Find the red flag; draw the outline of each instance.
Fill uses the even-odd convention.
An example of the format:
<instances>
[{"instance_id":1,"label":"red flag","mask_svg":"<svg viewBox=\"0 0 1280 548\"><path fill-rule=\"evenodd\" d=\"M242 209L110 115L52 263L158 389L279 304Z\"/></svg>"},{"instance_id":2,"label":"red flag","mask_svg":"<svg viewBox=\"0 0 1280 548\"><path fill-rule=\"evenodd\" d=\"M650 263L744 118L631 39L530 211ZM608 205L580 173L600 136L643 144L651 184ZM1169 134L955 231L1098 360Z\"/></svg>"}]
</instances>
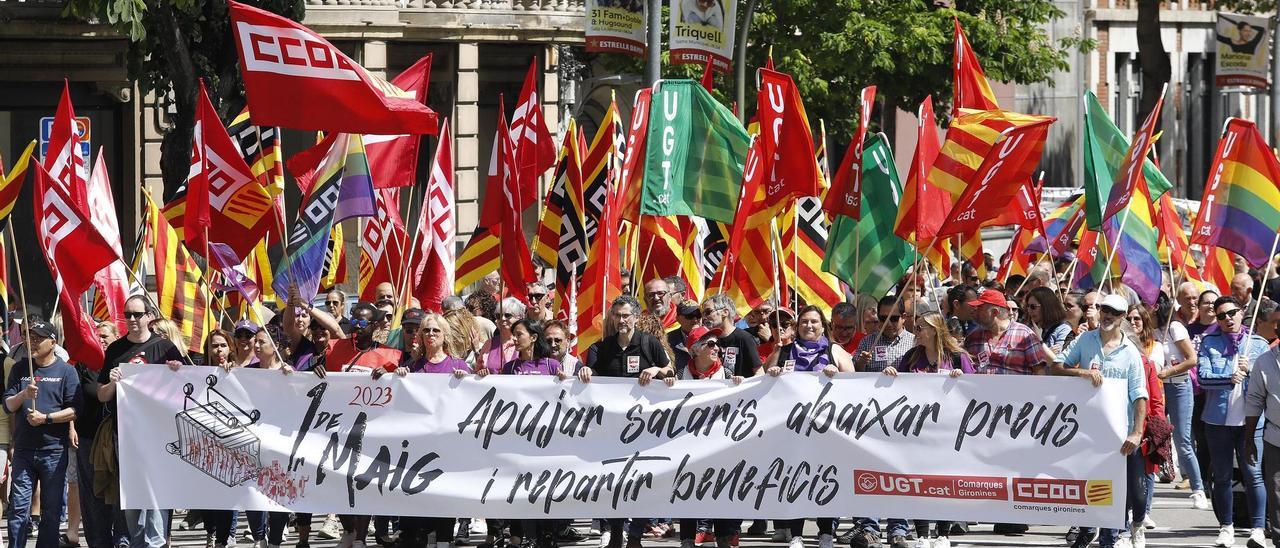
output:
<instances>
[{"instance_id":1,"label":"red flag","mask_svg":"<svg viewBox=\"0 0 1280 548\"><path fill-rule=\"evenodd\" d=\"M1128 206L1137 185L1146 184L1143 166L1144 161L1150 149L1163 102L1165 87L1154 107L1131 142L1130 146L1116 174L1116 179L1111 188L1103 214L1102 221L1104 222Z\"/></svg>"},{"instance_id":2,"label":"red flag","mask_svg":"<svg viewBox=\"0 0 1280 548\"><path fill-rule=\"evenodd\" d=\"M761 68L757 110L761 129L758 140L760 144L765 177L766 199L780 208L795 197L816 196L820 193L821 177L816 161L811 132L799 92L790 76L776 71Z\"/></svg>"},{"instance_id":3,"label":"red flag","mask_svg":"<svg viewBox=\"0 0 1280 548\"><path fill-rule=\"evenodd\" d=\"M190 168L186 184L183 239L188 243L189 250L203 254L206 246L204 242L206 231L212 241L226 244L239 257L247 256L274 224L272 199L259 178L255 176L219 118L202 82L198 101Z\"/></svg>"},{"instance_id":4,"label":"red flag","mask_svg":"<svg viewBox=\"0 0 1280 548\"><path fill-rule=\"evenodd\" d=\"M527 301L527 284L535 280L530 251L522 231L521 212L523 208L518 206L520 188L518 188L515 146L511 138L500 96L499 101L499 120L492 151L480 226L498 234L501 247L500 254L499 271L509 293L522 301Z\"/></svg>"},{"instance_id":5,"label":"red flag","mask_svg":"<svg viewBox=\"0 0 1280 548\"><path fill-rule=\"evenodd\" d=\"M701 78L701 85L709 92L713 91L714 73L712 59L709 55Z\"/></svg>"},{"instance_id":6,"label":"red flag","mask_svg":"<svg viewBox=\"0 0 1280 548\"><path fill-rule=\"evenodd\" d=\"M994 94L979 62L969 43L957 18L953 17L954 29L953 73L954 85L954 94L951 118L959 117L961 108L980 110L994 110L999 108Z\"/></svg>"},{"instance_id":7,"label":"red flag","mask_svg":"<svg viewBox=\"0 0 1280 548\"><path fill-rule=\"evenodd\" d=\"M1044 234L1043 221L1039 208L1041 188L1028 178L1016 191L1012 203L1013 207L1005 207L999 210L997 216L983 223L983 226L1015 226L1024 227L1039 234Z\"/></svg>"},{"instance_id":8,"label":"red flag","mask_svg":"<svg viewBox=\"0 0 1280 548\"><path fill-rule=\"evenodd\" d=\"M411 185L416 183L418 157L421 136L414 134L401 134L397 135L366 135L363 140L375 188L387 188ZM433 55L429 53L390 82L394 85L414 95L414 99L425 104Z\"/></svg>"},{"instance_id":9,"label":"red flag","mask_svg":"<svg viewBox=\"0 0 1280 548\"><path fill-rule=\"evenodd\" d=\"M869 86L862 89L859 126L827 193L822 208L834 218L835 215L843 215L856 219L860 219L862 149L874 102L876 86Z\"/></svg>"},{"instance_id":10,"label":"red flag","mask_svg":"<svg viewBox=\"0 0 1280 548\"><path fill-rule=\"evenodd\" d=\"M435 134L437 130L436 114L407 92L373 76L326 40L305 26L275 14L230 0L230 16L251 116L254 123L261 126L283 126L297 129L380 135L410 134Z\"/></svg>"},{"instance_id":11,"label":"red flag","mask_svg":"<svg viewBox=\"0 0 1280 548\"><path fill-rule=\"evenodd\" d=\"M531 62L515 112L511 120L510 137L514 146L515 183L518 190L518 211L522 211L537 201L537 178L556 163L556 148L544 117L538 93L537 78L538 59L535 57Z\"/></svg>"},{"instance_id":12,"label":"red flag","mask_svg":"<svg viewBox=\"0 0 1280 548\"><path fill-rule=\"evenodd\" d=\"M454 243L455 238L453 164L447 118L442 125L439 141L425 193L426 198L418 221L416 256L411 278L415 285L414 295L425 309L439 312L441 300L450 294L453 285L450 274L454 271L455 260Z\"/></svg>"},{"instance_id":13,"label":"red flag","mask_svg":"<svg viewBox=\"0 0 1280 548\"><path fill-rule=\"evenodd\" d=\"M97 160L88 181L87 196L91 214L90 220L98 232L112 249L116 259L107 267L101 270L95 275L93 283L104 305L108 319L124 329L124 307L130 285L123 258L119 226L115 213L115 207L103 153L100 147Z\"/></svg>"},{"instance_id":14,"label":"red flag","mask_svg":"<svg viewBox=\"0 0 1280 548\"><path fill-rule=\"evenodd\" d=\"M640 197L642 187L640 179L643 175L648 119L652 88L643 88L636 93L630 122L627 133L627 138L622 169L620 177L618 194L621 219L629 220L633 225L639 223Z\"/></svg>"},{"instance_id":15,"label":"red flag","mask_svg":"<svg viewBox=\"0 0 1280 548\"><path fill-rule=\"evenodd\" d=\"M1156 224L1160 234L1160 241L1167 245L1170 265L1177 272L1183 272L1186 268L1188 261L1188 250L1189 246L1186 233L1183 229L1181 219L1176 210L1170 193L1164 193L1158 201Z\"/></svg>"},{"instance_id":16,"label":"red flag","mask_svg":"<svg viewBox=\"0 0 1280 548\"><path fill-rule=\"evenodd\" d=\"M359 265L359 279L360 301L376 302L376 286L387 281L395 285L402 266L405 234L403 228L396 225L388 212L395 209L395 204L398 204L398 189L387 189L393 192L393 197L377 192L376 199L377 214L365 222L361 235Z\"/></svg>"},{"instance_id":17,"label":"red flag","mask_svg":"<svg viewBox=\"0 0 1280 548\"><path fill-rule=\"evenodd\" d=\"M64 81L64 89L51 127L49 145L43 163L46 173L51 177L50 181L58 185L60 191L68 197L70 205L85 219L90 217L86 194L86 184L89 172L88 159L84 157L79 143L85 128L77 121L69 95L69 85Z\"/></svg>"},{"instance_id":18,"label":"red flag","mask_svg":"<svg viewBox=\"0 0 1280 548\"><path fill-rule=\"evenodd\" d=\"M64 322L65 347L73 360L85 364L92 369L100 368L103 360L103 350L94 333L94 327L87 317L79 298L92 282L95 274L117 259L114 251L97 230L93 229L88 219L76 210L69 197L43 166L37 166L33 199L38 238L48 266L54 278Z\"/></svg>"},{"instance_id":19,"label":"red flag","mask_svg":"<svg viewBox=\"0 0 1280 548\"><path fill-rule=\"evenodd\" d=\"M1056 118L1048 118L1037 122L1011 128L1004 133L1003 140L987 156L978 170L974 179L959 197L939 232L943 235L958 234L973 232L998 220L1009 204L1014 203L1019 192L1025 192L1032 171L1038 165L1049 127ZM1030 204L1035 218L1028 219L1026 210L1014 213L1019 225L1030 223L1031 228L1038 226L1038 204Z\"/></svg>"},{"instance_id":20,"label":"red flag","mask_svg":"<svg viewBox=\"0 0 1280 548\"><path fill-rule=\"evenodd\" d=\"M935 237L945 217L937 212L950 211L953 204L950 193L928 182L928 173L938 155L940 146L931 95L920 104L916 147L910 166L895 226L895 234L906 241L913 242L919 248L928 245Z\"/></svg>"},{"instance_id":21,"label":"red flag","mask_svg":"<svg viewBox=\"0 0 1280 548\"><path fill-rule=\"evenodd\" d=\"M720 268L726 273L735 273L743 243L746 237L748 221L754 212L763 177L763 173L760 147L758 139L753 140L744 163L743 183L742 190L732 229L728 248L721 262Z\"/></svg>"}]
</instances>

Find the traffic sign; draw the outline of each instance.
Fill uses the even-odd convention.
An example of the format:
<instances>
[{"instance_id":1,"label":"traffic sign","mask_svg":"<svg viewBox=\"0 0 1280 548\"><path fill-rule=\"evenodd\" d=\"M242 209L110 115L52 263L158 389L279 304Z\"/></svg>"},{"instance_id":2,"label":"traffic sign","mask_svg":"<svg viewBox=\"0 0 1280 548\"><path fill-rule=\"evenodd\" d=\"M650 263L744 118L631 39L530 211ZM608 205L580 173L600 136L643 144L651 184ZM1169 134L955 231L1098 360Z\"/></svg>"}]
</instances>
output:
<instances>
[{"instance_id":1,"label":"traffic sign","mask_svg":"<svg viewBox=\"0 0 1280 548\"><path fill-rule=\"evenodd\" d=\"M86 162L90 161L91 143L91 122L88 117L80 116L75 117L75 133L78 138L82 156L85 158ZM42 163L46 155L50 139L54 117L41 117L39 131L39 152Z\"/></svg>"}]
</instances>

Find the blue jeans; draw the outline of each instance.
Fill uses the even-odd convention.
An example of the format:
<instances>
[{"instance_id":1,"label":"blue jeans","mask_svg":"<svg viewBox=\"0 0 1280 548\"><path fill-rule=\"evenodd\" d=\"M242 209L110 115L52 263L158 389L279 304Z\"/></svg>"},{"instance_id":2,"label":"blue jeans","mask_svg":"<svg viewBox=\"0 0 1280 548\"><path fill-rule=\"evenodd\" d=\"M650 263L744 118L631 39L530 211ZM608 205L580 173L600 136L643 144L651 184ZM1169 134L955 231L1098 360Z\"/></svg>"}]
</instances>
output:
<instances>
[{"instance_id":1,"label":"blue jeans","mask_svg":"<svg viewBox=\"0 0 1280 548\"><path fill-rule=\"evenodd\" d=\"M167 543L168 527L171 514L170 510L124 510L130 537L130 548L164 548Z\"/></svg>"},{"instance_id":2,"label":"blue jeans","mask_svg":"<svg viewBox=\"0 0 1280 548\"><path fill-rule=\"evenodd\" d=\"M1145 460L1140 451L1135 451L1125 458L1126 466L1126 529L1113 529L1105 528L1100 531L1099 538L1099 545L1103 548L1112 548L1118 539L1127 534L1127 530L1130 524L1140 524L1145 520L1150 496L1148 489L1148 480L1151 476L1145 472ZM1080 527L1080 537L1092 537L1095 528Z\"/></svg>"},{"instance_id":3,"label":"blue jeans","mask_svg":"<svg viewBox=\"0 0 1280 548\"><path fill-rule=\"evenodd\" d=\"M41 521L38 527L36 548L57 548L59 544L59 528L65 502L64 496L69 455L63 448L42 450L15 449L12 461L10 503L7 525L8 537L12 546L22 546L31 527L30 514L33 494L37 483L41 486Z\"/></svg>"},{"instance_id":4,"label":"blue jeans","mask_svg":"<svg viewBox=\"0 0 1280 548\"><path fill-rule=\"evenodd\" d=\"M891 518L887 520L888 532L890 538L897 535L907 536L909 532L909 526L907 521L904 519ZM869 532L879 535L880 531L879 518L856 518L856 526L860 531Z\"/></svg>"},{"instance_id":5,"label":"blue jeans","mask_svg":"<svg viewBox=\"0 0 1280 548\"><path fill-rule=\"evenodd\" d=\"M1243 487L1250 516L1250 527L1255 528L1264 528L1265 502L1265 491L1259 462L1248 464L1244 452L1246 443L1256 443L1261 454L1262 427L1252 434L1246 433L1243 426L1220 426L1205 423L1205 432L1209 445L1213 482L1212 496L1214 513L1220 525L1233 524L1232 472L1234 463L1241 470Z\"/></svg>"},{"instance_id":6,"label":"blue jeans","mask_svg":"<svg viewBox=\"0 0 1280 548\"><path fill-rule=\"evenodd\" d=\"M1179 468L1185 478L1189 481L1192 491L1205 491L1193 440L1192 418L1194 403L1194 395L1190 380L1175 384L1169 383L1164 385L1168 418L1173 428L1173 444L1177 455Z\"/></svg>"},{"instance_id":7,"label":"blue jeans","mask_svg":"<svg viewBox=\"0 0 1280 548\"><path fill-rule=\"evenodd\" d=\"M263 511L251 511L246 511L249 530L254 541L259 541L267 539L269 530L268 517L268 513Z\"/></svg>"}]
</instances>

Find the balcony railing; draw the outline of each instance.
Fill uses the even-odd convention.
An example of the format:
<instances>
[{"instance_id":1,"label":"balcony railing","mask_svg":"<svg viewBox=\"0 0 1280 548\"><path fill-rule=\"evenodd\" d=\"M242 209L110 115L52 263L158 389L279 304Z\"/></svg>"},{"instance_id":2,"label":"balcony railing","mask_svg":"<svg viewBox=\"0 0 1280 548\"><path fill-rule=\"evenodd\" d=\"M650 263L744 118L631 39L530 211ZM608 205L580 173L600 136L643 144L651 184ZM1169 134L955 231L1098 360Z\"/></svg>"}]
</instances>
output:
<instances>
[{"instance_id":1,"label":"balcony railing","mask_svg":"<svg viewBox=\"0 0 1280 548\"><path fill-rule=\"evenodd\" d=\"M307 6L391 7L412 11L425 10L466 10L489 11L535 12L557 12L584 13L586 0L307 0ZM1 5L6 0L0 0Z\"/></svg>"}]
</instances>

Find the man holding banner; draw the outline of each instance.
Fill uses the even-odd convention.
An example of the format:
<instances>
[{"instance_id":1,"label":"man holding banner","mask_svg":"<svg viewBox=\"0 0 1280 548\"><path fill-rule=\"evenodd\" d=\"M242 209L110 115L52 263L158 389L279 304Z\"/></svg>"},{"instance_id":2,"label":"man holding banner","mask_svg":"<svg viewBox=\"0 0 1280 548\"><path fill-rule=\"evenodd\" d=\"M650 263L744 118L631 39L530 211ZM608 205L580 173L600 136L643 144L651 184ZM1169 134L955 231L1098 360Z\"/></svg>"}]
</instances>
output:
<instances>
[{"instance_id":1,"label":"man holding banner","mask_svg":"<svg viewBox=\"0 0 1280 548\"><path fill-rule=\"evenodd\" d=\"M1101 321L1098 329L1085 332L1074 343L1066 354L1054 362L1053 372L1058 375L1089 379L1095 387L1101 386L1104 378L1120 379L1126 382L1128 399L1128 434L1119 451L1126 456L1127 501L1125 506L1132 514L1128 533L1135 548L1145 548L1145 531L1143 520L1147 514L1145 492L1146 460L1138 449L1142 441L1147 411L1148 394L1140 351L1122 329L1129 307L1123 296L1114 293L1104 297L1100 305ZM1072 548L1085 548L1099 535L1095 528L1082 528ZM1111 548L1124 532L1113 529L1103 529L1100 543L1103 548Z\"/></svg>"}]
</instances>

